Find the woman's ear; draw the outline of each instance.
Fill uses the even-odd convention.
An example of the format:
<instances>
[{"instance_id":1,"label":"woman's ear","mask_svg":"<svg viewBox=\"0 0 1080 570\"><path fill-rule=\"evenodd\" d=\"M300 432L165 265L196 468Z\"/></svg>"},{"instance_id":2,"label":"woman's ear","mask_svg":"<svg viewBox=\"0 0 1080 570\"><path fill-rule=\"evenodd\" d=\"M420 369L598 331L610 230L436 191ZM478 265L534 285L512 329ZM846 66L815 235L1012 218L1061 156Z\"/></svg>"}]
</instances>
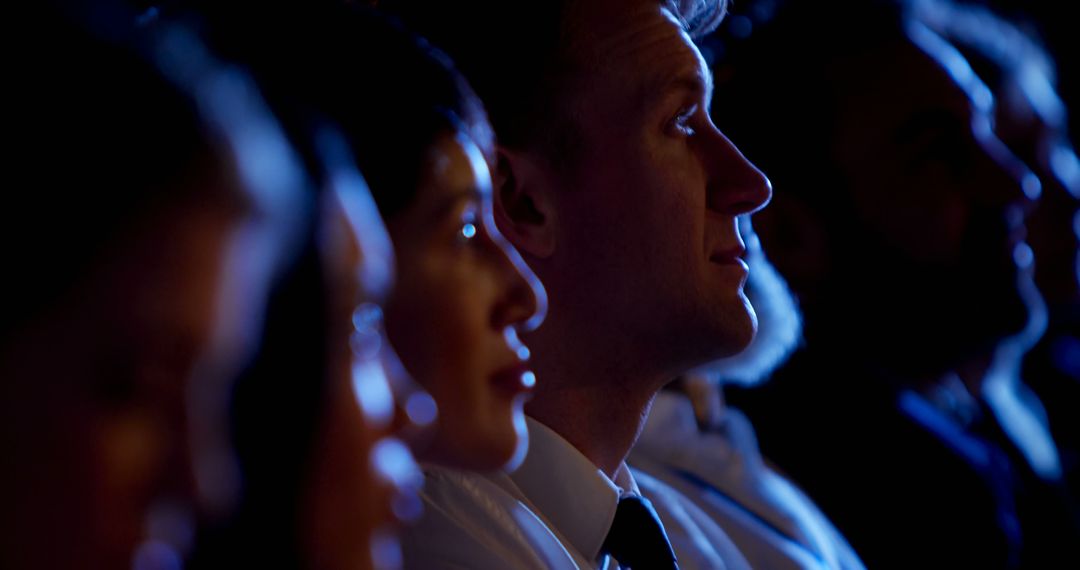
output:
<instances>
[{"instance_id":1,"label":"woman's ear","mask_svg":"<svg viewBox=\"0 0 1080 570\"><path fill-rule=\"evenodd\" d=\"M527 256L537 258L547 258L555 250L554 213L552 198L553 185L549 183L549 178L529 153L499 147L496 152L496 163L492 173L494 213L497 226L503 235L521 252Z\"/></svg>"}]
</instances>

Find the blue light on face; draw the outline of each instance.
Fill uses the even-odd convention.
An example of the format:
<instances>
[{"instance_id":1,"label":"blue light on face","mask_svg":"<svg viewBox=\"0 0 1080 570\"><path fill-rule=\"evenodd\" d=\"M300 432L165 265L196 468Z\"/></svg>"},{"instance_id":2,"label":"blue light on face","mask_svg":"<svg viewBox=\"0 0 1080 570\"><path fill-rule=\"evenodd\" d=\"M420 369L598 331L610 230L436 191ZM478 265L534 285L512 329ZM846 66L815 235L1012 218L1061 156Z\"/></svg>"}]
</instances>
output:
<instances>
[{"instance_id":1,"label":"blue light on face","mask_svg":"<svg viewBox=\"0 0 1080 570\"><path fill-rule=\"evenodd\" d=\"M422 505L417 493L424 481L420 470L407 446L399 440L387 437L379 441L371 451L371 464L381 482L390 484L395 491L391 501L391 507L395 517L404 522L416 521L422 511Z\"/></svg>"},{"instance_id":2,"label":"blue light on face","mask_svg":"<svg viewBox=\"0 0 1080 570\"><path fill-rule=\"evenodd\" d=\"M378 306L372 303L365 303L360 305L354 310L352 317L354 330L350 336L350 346L356 358L362 361L372 361L377 357L382 348L382 336L381 332L382 322L382 311Z\"/></svg>"},{"instance_id":3,"label":"blue light on face","mask_svg":"<svg viewBox=\"0 0 1080 570\"><path fill-rule=\"evenodd\" d=\"M461 230L462 236L467 239L469 239L475 236L477 232L475 225L471 223L466 223Z\"/></svg>"},{"instance_id":4,"label":"blue light on face","mask_svg":"<svg viewBox=\"0 0 1080 570\"><path fill-rule=\"evenodd\" d=\"M1075 198L1080 199L1080 161L1071 146L1058 144L1051 152L1050 160L1051 168L1064 185Z\"/></svg>"},{"instance_id":5,"label":"blue light on face","mask_svg":"<svg viewBox=\"0 0 1080 570\"><path fill-rule=\"evenodd\" d=\"M379 570L400 568L403 562L403 557L401 551L400 545L394 533L389 531L381 531L374 534L371 540L371 547L372 561L375 569Z\"/></svg>"},{"instance_id":6,"label":"blue light on face","mask_svg":"<svg viewBox=\"0 0 1080 570\"><path fill-rule=\"evenodd\" d=\"M1022 242L1016 246L1013 252L1014 261L1019 268L1024 269L1032 267L1035 260L1035 257L1032 248L1027 244Z\"/></svg>"},{"instance_id":7,"label":"blue light on face","mask_svg":"<svg viewBox=\"0 0 1080 570\"><path fill-rule=\"evenodd\" d=\"M195 531L195 520L189 505L184 501L171 498L163 498L155 501L148 510L144 521L146 537L136 548L131 561L131 569L136 570L182 570L184 558L191 548L194 541Z\"/></svg>"},{"instance_id":8,"label":"blue light on face","mask_svg":"<svg viewBox=\"0 0 1080 570\"><path fill-rule=\"evenodd\" d=\"M530 358L531 354L530 350L521 341L518 336L517 330L512 327L507 327L503 332L507 345L511 348L521 361L526 361Z\"/></svg>"},{"instance_id":9,"label":"blue light on face","mask_svg":"<svg viewBox=\"0 0 1080 570\"><path fill-rule=\"evenodd\" d=\"M1042 183L1034 173L1028 172L1023 177L1021 183L1022 189L1025 195L1031 200L1037 200L1040 198L1042 191Z\"/></svg>"},{"instance_id":10,"label":"blue light on face","mask_svg":"<svg viewBox=\"0 0 1080 570\"><path fill-rule=\"evenodd\" d=\"M394 397L384 370L378 362L369 360L355 362L352 369L352 384L355 397L365 416L376 426L382 427L390 424L394 414Z\"/></svg>"},{"instance_id":11,"label":"blue light on face","mask_svg":"<svg viewBox=\"0 0 1080 570\"><path fill-rule=\"evenodd\" d=\"M141 544L135 552L132 561L132 569L137 570L183 570L183 564L181 558L177 552L164 542L151 540Z\"/></svg>"},{"instance_id":12,"label":"blue light on face","mask_svg":"<svg viewBox=\"0 0 1080 570\"><path fill-rule=\"evenodd\" d=\"M425 391L419 390L410 394L406 399L404 408L411 422L418 426L426 426L434 422L438 414L438 408L433 398Z\"/></svg>"}]
</instances>

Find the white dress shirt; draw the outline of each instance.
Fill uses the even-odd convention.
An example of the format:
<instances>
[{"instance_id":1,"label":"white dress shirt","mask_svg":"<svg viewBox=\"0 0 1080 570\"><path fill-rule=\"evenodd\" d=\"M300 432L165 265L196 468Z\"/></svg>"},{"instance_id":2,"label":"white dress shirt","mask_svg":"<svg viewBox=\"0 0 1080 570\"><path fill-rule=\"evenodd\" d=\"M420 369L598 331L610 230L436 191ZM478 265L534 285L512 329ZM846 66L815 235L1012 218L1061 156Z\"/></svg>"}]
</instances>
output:
<instances>
[{"instance_id":1,"label":"white dress shirt","mask_svg":"<svg viewBox=\"0 0 1080 570\"><path fill-rule=\"evenodd\" d=\"M722 408L719 422L706 432L699 428L690 398L681 393L664 391L657 396L644 429L629 457L639 482L646 473L690 499L723 529L754 568L779 569L863 569L862 563L839 533L808 497L795 486L767 466L758 449L752 427L746 417L732 408ZM671 541L681 540L678 526L668 530Z\"/></svg>"},{"instance_id":2,"label":"white dress shirt","mask_svg":"<svg viewBox=\"0 0 1080 570\"><path fill-rule=\"evenodd\" d=\"M744 570L750 567L725 534L702 509L660 481L646 475L637 480L624 463L612 481L566 440L539 422L528 419L530 449L520 468L513 473L478 474L431 466L425 467L426 481L422 497L426 511L420 522L403 533L402 544L406 569L457 569L490 570L572 569L617 570L617 562L599 552L613 520L619 498L625 494L638 494L650 499L671 539L681 570Z\"/></svg>"}]
</instances>

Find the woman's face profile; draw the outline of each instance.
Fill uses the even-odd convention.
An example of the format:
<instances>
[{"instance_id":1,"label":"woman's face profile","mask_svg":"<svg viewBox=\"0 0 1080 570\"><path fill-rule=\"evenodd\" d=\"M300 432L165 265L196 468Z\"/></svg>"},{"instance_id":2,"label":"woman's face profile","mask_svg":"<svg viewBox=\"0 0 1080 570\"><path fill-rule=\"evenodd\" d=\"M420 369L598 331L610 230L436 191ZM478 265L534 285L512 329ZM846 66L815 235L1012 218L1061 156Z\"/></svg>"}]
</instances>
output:
<instances>
[{"instance_id":1,"label":"woman's face profile","mask_svg":"<svg viewBox=\"0 0 1080 570\"><path fill-rule=\"evenodd\" d=\"M464 134L446 133L436 139L423 163L420 186L408 207L387 222L398 259L398 280L386 307L387 331L407 370L435 399L440 412L430 440L417 452L422 460L471 469L496 469L518 456L526 440L522 407L536 379L527 367L528 351L517 338L516 330L542 311L543 290L533 274L495 227L492 210L491 178L479 147Z\"/></svg>"}]
</instances>

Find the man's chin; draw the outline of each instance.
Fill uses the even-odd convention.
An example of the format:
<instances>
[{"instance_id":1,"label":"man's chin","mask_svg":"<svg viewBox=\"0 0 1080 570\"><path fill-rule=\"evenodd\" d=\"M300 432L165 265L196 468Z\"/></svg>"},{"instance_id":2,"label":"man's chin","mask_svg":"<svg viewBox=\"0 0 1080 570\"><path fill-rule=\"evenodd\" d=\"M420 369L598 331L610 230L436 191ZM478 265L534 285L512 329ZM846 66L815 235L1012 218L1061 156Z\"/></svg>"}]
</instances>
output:
<instances>
[{"instance_id":1,"label":"man's chin","mask_svg":"<svg viewBox=\"0 0 1080 570\"><path fill-rule=\"evenodd\" d=\"M785 290L783 295L775 294L767 299L753 299L758 308L757 313L757 331L745 349L731 356L716 361L701 368L706 375L718 382L735 384L750 387L760 384L770 377L774 371L784 364L799 345L802 339L802 323L801 314L793 298Z\"/></svg>"},{"instance_id":2,"label":"man's chin","mask_svg":"<svg viewBox=\"0 0 1080 570\"><path fill-rule=\"evenodd\" d=\"M758 320L755 312L748 301L740 293L740 299L744 302L739 306L734 307L725 314L719 315L713 324L711 334L702 335L710 339L707 346L703 347L703 356L709 361L724 358L729 358L746 350L753 342L757 332Z\"/></svg>"},{"instance_id":3,"label":"man's chin","mask_svg":"<svg viewBox=\"0 0 1080 570\"><path fill-rule=\"evenodd\" d=\"M750 271L744 290L739 293L756 332L742 350L703 367L706 376L720 382L751 386L761 383L786 361L802 340L802 316L797 303L785 280L759 249L751 249L749 257Z\"/></svg>"}]
</instances>

